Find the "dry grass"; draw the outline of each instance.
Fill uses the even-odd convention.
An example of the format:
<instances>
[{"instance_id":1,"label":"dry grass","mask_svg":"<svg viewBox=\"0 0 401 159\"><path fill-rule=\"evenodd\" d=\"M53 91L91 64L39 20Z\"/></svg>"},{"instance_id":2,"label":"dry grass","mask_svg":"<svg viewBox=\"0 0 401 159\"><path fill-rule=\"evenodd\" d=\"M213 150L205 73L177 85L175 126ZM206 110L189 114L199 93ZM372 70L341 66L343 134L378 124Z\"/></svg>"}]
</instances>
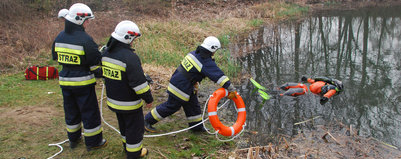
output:
<instances>
[{"instance_id":1,"label":"dry grass","mask_svg":"<svg viewBox=\"0 0 401 159\"><path fill-rule=\"evenodd\" d=\"M352 130L352 127L339 123L334 123L333 125L325 126L317 125L313 131L305 130L294 137L289 138L288 136L277 136L277 142L274 144L271 143L266 146L258 146L236 150L234 156L237 158L249 158L253 159L262 158L273 158L271 159L280 158L396 158L401 155L400 151L384 143L371 138L367 138L361 137L353 133L357 130Z\"/></svg>"},{"instance_id":2,"label":"dry grass","mask_svg":"<svg viewBox=\"0 0 401 159\"><path fill-rule=\"evenodd\" d=\"M159 0L144 1L120 0L116 2L90 0L86 3L93 8L96 18L86 30L95 40L98 44L102 45L106 43L109 36L118 22L122 20L131 20L137 23L144 36L139 39L134 47L143 59L143 63L151 63L168 67L175 66L187 52L194 50L201 42L204 38L211 35L218 36L229 41L234 39L225 35L245 34L254 27L248 23L255 18L262 17L258 10L251 7L260 1L222 0L194 1L190 0L163 1ZM2 27L0 43L0 56L4 57L0 61L1 72L12 72L21 71L30 65L51 65L56 63L50 61L50 49L55 36L64 28L63 19L57 19L55 15L57 14L58 10L69 4L65 1L60 1L59 3L49 2L49 5L56 9L47 12L31 10L24 12L17 12L15 19L12 14L6 14L0 17L8 20L3 20L0 25ZM3 3L2 8L6 10L17 10L21 11L23 8L12 8L13 4L21 4L21 1L6 1L10 3ZM40 4L36 4L30 7L40 11ZM73 4L75 0L68 2ZM161 9L161 13L156 11Z\"/></svg>"}]
</instances>

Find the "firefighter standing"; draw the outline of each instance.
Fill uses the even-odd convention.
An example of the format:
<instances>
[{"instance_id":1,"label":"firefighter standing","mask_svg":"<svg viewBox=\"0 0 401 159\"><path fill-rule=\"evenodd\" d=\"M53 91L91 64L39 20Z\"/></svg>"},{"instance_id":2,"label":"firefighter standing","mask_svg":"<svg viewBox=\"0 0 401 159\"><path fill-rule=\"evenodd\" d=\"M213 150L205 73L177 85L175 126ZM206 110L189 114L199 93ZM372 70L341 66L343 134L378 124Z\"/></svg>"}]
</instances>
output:
<instances>
[{"instance_id":1,"label":"firefighter standing","mask_svg":"<svg viewBox=\"0 0 401 159\"><path fill-rule=\"evenodd\" d=\"M147 103L147 107L151 107L153 100L150 89L142 68L140 60L137 54L133 53L134 49L131 49L131 45L136 38L141 36L138 26L134 23L130 21L122 21L117 25L108 42L106 50L102 57L102 71L105 78L107 97L107 104L110 109L115 112L117 117L124 148L127 153L127 158L137 158L145 156L147 153L147 149L143 147L142 143L144 131L144 118L142 108L143 104L143 100Z\"/></svg>"},{"instance_id":2,"label":"firefighter standing","mask_svg":"<svg viewBox=\"0 0 401 159\"><path fill-rule=\"evenodd\" d=\"M338 94L343 91L343 86L342 82L336 79L325 77L308 78L304 76L301 79L301 81L310 83L309 90L313 93L321 96L320 103L322 105L326 103L331 97ZM306 85L301 83L287 83L279 87L282 89L287 91L280 95L283 95L296 96L305 94L306 93L308 89Z\"/></svg>"},{"instance_id":3,"label":"firefighter standing","mask_svg":"<svg viewBox=\"0 0 401 159\"><path fill-rule=\"evenodd\" d=\"M235 95L235 89L228 78L216 64L212 57L217 50L221 47L219 40L215 37L211 36L206 38L200 46L198 46L196 50L187 54L171 77L167 92L169 95L168 100L150 111L145 117L145 129L150 132L156 132L156 129L152 125L178 111L182 106L186 115L189 126L192 126L202 121L200 106L198 102L198 98L196 93L197 85L203 78L207 77L218 84L222 87L229 90L230 93L229 98L233 98ZM191 131L206 131L202 124L201 124L191 129Z\"/></svg>"},{"instance_id":4,"label":"firefighter standing","mask_svg":"<svg viewBox=\"0 0 401 159\"><path fill-rule=\"evenodd\" d=\"M52 47L52 54L53 60L57 60L62 67L62 70L59 75L59 82L63 95L66 126L68 136L70 143L70 148L75 148L81 140L81 121L83 122L85 142L88 151L104 146L107 142L103 138L100 114L95 90L96 80L93 72L91 72L91 68L96 68L97 65L100 64L101 56L98 50L98 46L93 40L85 31L85 29L89 22L89 18L93 20L94 16L90 8L84 4L80 3L72 5L65 16L65 28L56 38Z\"/></svg>"}]
</instances>

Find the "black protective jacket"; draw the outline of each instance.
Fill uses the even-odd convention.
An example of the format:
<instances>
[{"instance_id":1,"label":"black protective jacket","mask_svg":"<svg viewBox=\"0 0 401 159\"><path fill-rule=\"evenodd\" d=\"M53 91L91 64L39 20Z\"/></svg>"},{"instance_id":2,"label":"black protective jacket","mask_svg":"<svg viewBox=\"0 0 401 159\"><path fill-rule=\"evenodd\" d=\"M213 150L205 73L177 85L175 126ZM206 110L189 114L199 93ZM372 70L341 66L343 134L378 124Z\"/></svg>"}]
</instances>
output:
<instances>
[{"instance_id":1,"label":"black protective jacket","mask_svg":"<svg viewBox=\"0 0 401 159\"><path fill-rule=\"evenodd\" d=\"M143 100L147 103L153 103L153 98L151 94L151 91L143 71L140 60L136 53L133 52L134 50L130 48L130 45L120 42L112 37L111 37L107 45L107 49L102 56L102 68L103 76L105 80L107 96L107 103L110 109L117 112L126 112L133 111L139 108L144 104Z\"/></svg>"},{"instance_id":2,"label":"black protective jacket","mask_svg":"<svg viewBox=\"0 0 401 159\"><path fill-rule=\"evenodd\" d=\"M100 52L98 50L98 46L90 36L84 30L83 26L75 24L66 20L65 23L65 30L59 33L54 42L52 48L52 54L53 60L57 60L59 64L63 66L62 70L59 75L60 76L59 80L61 88L68 88L70 89L83 87L96 84L96 80L94 76L93 72L91 72L91 67L94 68L100 64L101 56Z\"/></svg>"}]
</instances>

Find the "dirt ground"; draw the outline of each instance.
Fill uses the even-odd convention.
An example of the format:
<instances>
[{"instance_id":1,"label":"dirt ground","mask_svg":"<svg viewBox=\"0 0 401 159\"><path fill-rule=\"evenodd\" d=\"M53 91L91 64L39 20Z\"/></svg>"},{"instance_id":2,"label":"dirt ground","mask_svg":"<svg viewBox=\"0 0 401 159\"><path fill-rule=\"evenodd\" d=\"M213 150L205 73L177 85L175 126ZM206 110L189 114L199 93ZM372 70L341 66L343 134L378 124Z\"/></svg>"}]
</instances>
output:
<instances>
[{"instance_id":1,"label":"dirt ground","mask_svg":"<svg viewBox=\"0 0 401 159\"><path fill-rule=\"evenodd\" d=\"M28 125L39 127L45 126L51 124L51 123L48 117L51 116L62 116L63 114L59 112L56 111L50 107L24 106L26 107L21 107L13 109L5 108L0 108L0 119L4 119L11 120L15 125L19 125L23 124Z\"/></svg>"}]
</instances>

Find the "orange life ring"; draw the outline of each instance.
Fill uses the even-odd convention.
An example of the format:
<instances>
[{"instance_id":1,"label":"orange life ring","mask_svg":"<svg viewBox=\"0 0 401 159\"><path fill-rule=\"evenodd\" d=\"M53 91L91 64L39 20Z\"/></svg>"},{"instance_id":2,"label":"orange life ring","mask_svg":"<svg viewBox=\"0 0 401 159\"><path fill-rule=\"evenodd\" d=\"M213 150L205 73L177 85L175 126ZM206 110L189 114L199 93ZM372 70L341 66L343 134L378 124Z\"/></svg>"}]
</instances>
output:
<instances>
[{"instance_id":1,"label":"orange life ring","mask_svg":"<svg viewBox=\"0 0 401 159\"><path fill-rule=\"evenodd\" d=\"M208 113L209 119L213 127L217 132L218 129L218 133L224 136L233 136L237 134L241 131L246 120L246 114L245 105L241 96L237 93L235 98L231 99L235 102L238 113L236 123L230 127L228 127L221 123L221 122L218 117L217 112L217 106L221 98L225 97L229 94L227 90L223 88L218 88L213 94L208 103Z\"/></svg>"}]
</instances>

